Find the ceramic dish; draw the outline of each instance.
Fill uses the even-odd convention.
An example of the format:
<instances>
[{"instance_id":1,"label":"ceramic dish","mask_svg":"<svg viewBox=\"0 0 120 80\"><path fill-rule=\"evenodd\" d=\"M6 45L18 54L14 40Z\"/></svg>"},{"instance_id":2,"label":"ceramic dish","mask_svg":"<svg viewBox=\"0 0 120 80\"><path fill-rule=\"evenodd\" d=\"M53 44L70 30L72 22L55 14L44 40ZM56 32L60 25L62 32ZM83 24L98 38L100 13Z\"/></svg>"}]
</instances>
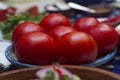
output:
<instances>
[{"instance_id":1,"label":"ceramic dish","mask_svg":"<svg viewBox=\"0 0 120 80\"><path fill-rule=\"evenodd\" d=\"M88 16L99 17L107 17L111 15L114 9L113 7L105 5L104 6L102 5L89 5L88 7L92 9L96 10L96 13L88 13Z\"/></svg>"},{"instance_id":2,"label":"ceramic dish","mask_svg":"<svg viewBox=\"0 0 120 80\"><path fill-rule=\"evenodd\" d=\"M84 6L96 4L99 4L103 1L105 0L63 0L66 2L74 2L80 4Z\"/></svg>"},{"instance_id":3,"label":"ceramic dish","mask_svg":"<svg viewBox=\"0 0 120 80\"><path fill-rule=\"evenodd\" d=\"M10 46L12 45L8 46L5 52L5 55L8 60L13 64L20 67L26 67L35 66L37 65L33 65L19 62L16 57L12 50L12 46ZM107 62L113 58L117 51L117 49L114 50L114 51L105 56L101 58L97 59L91 63L85 64L80 64L83 66L88 66L95 67L103 64Z\"/></svg>"},{"instance_id":4,"label":"ceramic dish","mask_svg":"<svg viewBox=\"0 0 120 80\"><path fill-rule=\"evenodd\" d=\"M114 73L104 70L96 68L79 66L61 66L69 70L74 74L78 75L82 80L120 80L120 76ZM49 66L43 66L41 67L36 67L21 69L10 71L2 73L0 73L0 80L9 80L7 79L12 80L36 80L37 76L36 78L36 72L41 69Z\"/></svg>"}]
</instances>

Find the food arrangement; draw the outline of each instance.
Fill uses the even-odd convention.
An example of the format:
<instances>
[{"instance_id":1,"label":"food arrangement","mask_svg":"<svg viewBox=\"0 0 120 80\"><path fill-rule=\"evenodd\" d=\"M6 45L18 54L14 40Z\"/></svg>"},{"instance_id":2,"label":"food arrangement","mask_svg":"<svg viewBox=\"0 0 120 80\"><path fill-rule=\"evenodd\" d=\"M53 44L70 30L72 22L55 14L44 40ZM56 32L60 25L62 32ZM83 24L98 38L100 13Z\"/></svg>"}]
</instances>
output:
<instances>
[{"instance_id":1,"label":"food arrangement","mask_svg":"<svg viewBox=\"0 0 120 80\"><path fill-rule=\"evenodd\" d=\"M60 14L52 13L54 14L49 14L42 19L39 23L39 25L31 22L24 22L19 24L14 28L12 36L12 46L14 50L16 56L18 60L18 61L29 64L38 65L49 65L54 63L65 64L71 64L73 65L84 64L92 62L97 59L97 58L102 57L108 54L116 48L118 41L118 34L113 27L105 23L103 23L99 22L96 18L92 17L87 17L81 18L72 25L67 17L64 16Z\"/></svg>"},{"instance_id":2,"label":"food arrangement","mask_svg":"<svg viewBox=\"0 0 120 80\"><path fill-rule=\"evenodd\" d=\"M45 68L37 71L36 74L36 76L40 79L32 79L35 80L83 80L79 78L81 77L76 76L78 75L73 74L68 70L62 67L55 66L52 66Z\"/></svg>"},{"instance_id":3,"label":"food arrangement","mask_svg":"<svg viewBox=\"0 0 120 80\"><path fill-rule=\"evenodd\" d=\"M48 65L57 64L78 65L84 65L93 63L103 57L104 57L109 54L115 50L118 43L118 34L111 25L114 21L113 22L109 22L113 20L111 19L107 20L109 21L99 22L96 18L92 17L85 17L78 19L75 23L71 23L68 18L60 14L51 14L45 15L36 13L36 11L31 10L36 10L35 6L34 9L29 9L27 13L26 12L24 13L15 15L15 13L11 14L6 9L7 14L5 17L3 16L4 20L0 22L0 27L2 30L5 39L11 39L12 43L12 49L13 53L15 56L15 60L21 63L31 65L29 66L40 65ZM82 77L82 79L75 73L73 74L69 71L61 67L52 66L54 67L50 67L39 70L36 74L37 78L31 80L83 80L87 80ZM117 19L118 23L120 22Z\"/></svg>"}]
</instances>

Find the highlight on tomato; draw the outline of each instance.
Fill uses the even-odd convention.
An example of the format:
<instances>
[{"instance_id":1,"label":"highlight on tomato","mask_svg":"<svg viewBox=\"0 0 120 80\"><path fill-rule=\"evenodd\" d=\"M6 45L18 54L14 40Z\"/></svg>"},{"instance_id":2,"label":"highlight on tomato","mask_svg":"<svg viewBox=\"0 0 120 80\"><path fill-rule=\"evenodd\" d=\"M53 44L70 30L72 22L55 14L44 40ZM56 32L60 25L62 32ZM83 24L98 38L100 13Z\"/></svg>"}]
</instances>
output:
<instances>
[{"instance_id":1,"label":"highlight on tomato","mask_svg":"<svg viewBox=\"0 0 120 80\"><path fill-rule=\"evenodd\" d=\"M55 41L56 42L59 38L65 34L66 34L70 32L76 32L78 31L71 26L58 26L60 27L56 27L52 29L49 33L50 37L51 35Z\"/></svg>"},{"instance_id":2,"label":"highlight on tomato","mask_svg":"<svg viewBox=\"0 0 120 80\"><path fill-rule=\"evenodd\" d=\"M81 31L86 32L89 28L93 27L98 23L100 22L95 18L93 17L84 17L79 19L74 23L73 28L74 28L79 31Z\"/></svg>"},{"instance_id":3,"label":"highlight on tomato","mask_svg":"<svg viewBox=\"0 0 120 80\"><path fill-rule=\"evenodd\" d=\"M40 65L47 65L52 64L54 57L53 59L54 55L54 41L52 37L45 33L39 32L31 32L26 34L21 37L20 38L17 42L15 48L15 53L17 57L18 61L29 64Z\"/></svg>"},{"instance_id":4,"label":"highlight on tomato","mask_svg":"<svg viewBox=\"0 0 120 80\"><path fill-rule=\"evenodd\" d=\"M36 31L41 32L45 32L43 28L36 24L31 22L25 22L18 24L14 29L12 33L12 44L14 47L17 41L18 41L20 37L27 33Z\"/></svg>"},{"instance_id":5,"label":"highlight on tomato","mask_svg":"<svg viewBox=\"0 0 120 80\"><path fill-rule=\"evenodd\" d=\"M88 63L94 61L97 55L98 51L97 45L95 41L91 36L84 32L72 32L68 33L59 38L57 42L56 43L56 47L55 45L56 50L55 53L56 61L61 64L72 64L77 65L75 64L79 65L77 64Z\"/></svg>"},{"instance_id":6,"label":"highlight on tomato","mask_svg":"<svg viewBox=\"0 0 120 80\"><path fill-rule=\"evenodd\" d=\"M101 57L106 55L112 51L114 50L118 43L118 38L119 36L116 30L111 26L105 23L98 23L98 24L88 30L87 33L93 37L97 44L98 48L98 57Z\"/></svg>"},{"instance_id":7,"label":"highlight on tomato","mask_svg":"<svg viewBox=\"0 0 120 80\"><path fill-rule=\"evenodd\" d=\"M46 32L49 33L50 30L55 27L62 26L71 26L71 24L68 18L61 14L53 13L51 14L49 14L43 18L39 24L42 28L43 27Z\"/></svg>"}]
</instances>

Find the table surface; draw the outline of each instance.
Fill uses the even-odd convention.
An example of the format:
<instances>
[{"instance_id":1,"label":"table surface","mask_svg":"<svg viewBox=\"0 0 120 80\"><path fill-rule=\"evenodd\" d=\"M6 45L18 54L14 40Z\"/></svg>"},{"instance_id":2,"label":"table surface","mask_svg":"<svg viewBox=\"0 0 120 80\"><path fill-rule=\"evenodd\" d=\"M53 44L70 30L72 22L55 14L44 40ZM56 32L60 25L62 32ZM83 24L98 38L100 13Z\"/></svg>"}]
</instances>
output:
<instances>
[{"instance_id":1,"label":"table surface","mask_svg":"<svg viewBox=\"0 0 120 80\"><path fill-rule=\"evenodd\" d=\"M114 58L108 62L102 65L98 66L98 68L100 68L110 71L114 72L118 74L120 74L120 51L118 51Z\"/></svg>"}]
</instances>

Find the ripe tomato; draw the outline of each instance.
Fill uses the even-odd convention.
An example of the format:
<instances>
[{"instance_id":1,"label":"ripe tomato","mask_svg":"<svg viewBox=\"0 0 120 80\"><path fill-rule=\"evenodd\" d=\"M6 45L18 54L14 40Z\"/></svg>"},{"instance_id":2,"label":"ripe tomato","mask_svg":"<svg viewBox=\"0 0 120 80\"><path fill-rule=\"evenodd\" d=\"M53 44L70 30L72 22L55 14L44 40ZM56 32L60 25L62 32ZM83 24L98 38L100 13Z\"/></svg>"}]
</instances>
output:
<instances>
[{"instance_id":1,"label":"ripe tomato","mask_svg":"<svg viewBox=\"0 0 120 80\"><path fill-rule=\"evenodd\" d=\"M6 12L8 14L14 15L16 12L16 8L12 7L9 7L3 11Z\"/></svg>"},{"instance_id":2,"label":"ripe tomato","mask_svg":"<svg viewBox=\"0 0 120 80\"><path fill-rule=\"evenodd\" d=\"M39 14L38 7L37 6L33 6L31 7L27 10L32 18L33 17L40 15Z\"/></svg>"},{"instance_id":3,"label":"ripe tomato","mask_svg":"<svg viewBox=\"0 0 120 80\"><path fill-rule=\"evenodd\" d=\"M81 31L85 31L91 27L95 26L98 22L99 24L99 22L96 18L92 17L83 17L85 18L81 18L75 22L74 26L73 26L76 30Z\"/></svg>"},{"instance_id":4,"label":"ripe tomato","mask_svg":"<svg viewBox=\"0 0 120 80\"><path fill-rule=\"evenodd\" d=\"M82 32L71 32L69 33L68 33L59 38L57 42L56 43L56 49L55 53L56 61L57 61L61 64L78 64L91 62L96 58L97 54L97 45L95 41L91 36L86 33Z\"/></svg>"},{"instance_id":5,"label":"ripe tomato","mask_svg":"<svg viewBox=\"0 0 120 80\"><path fill-rule=\"evenodd\" d=\"M49 14L43 18L39 25L44 28L47 33L54 27L61 26L71 26L71 24L68 18L60 14L54 13L53 14Z\"/></svg>"},{"instance_id":6,"label":"ripe tomato","mask_svg":"<svg viewBox=\"0 0 120 80\"><path fill-rule=\"evenodd\" d=\"M39 65L48 65L52 63L53 59L54 43L54 41L48 34L40 32L31 32L29 33L28 33L22 36L17 42L15 48L15 52L17 57L20 62L32 64Z\"/></svg>"},{"instance_id":7,"label":"ripe tomato","mask_svg":"<svg viewBox=\"0 0 120 80\"><path fill-rule=\"evenodd\" d=\"M7 13L1 10L0 11L0 23L3 21L7 19Z\"/></svg>"},{"instance_id":8,"label":"ripe tomato","mask_svg":"<svg viewBox=\"0 0 120 80\"><path fill-rule=\"evenodd\" d=\"M23 35L30 32L37 31L41 32L45 32L43 28L36 24L29 22L23 22L25 23L21 23L17 25L13 31L12 36L12 43L14 47L16 43L19 38Z\"/></svg>"},{"instance_id":9,"label":"ripe tomato","mask_svg":"<svg viewBox=\"0 0 120 80\"><path fill-rule=\"evenodd\" d=\"M49 33L50 37L51 35L55 41L56 42L58 38L59 38L63 35L70 32L77 32L77 30L76 30L70 26L58 26L60 27L56 27L52 29Z\"/></svg>"},{"instance_id":10,"label":"ripe tomato","mask_svg":"<svg viewBox=\"0 0 120 80\"><path fill-rule=\"evenodd\" d=\"M86 32L91 35L95 40L97 42L98 48L98 57L104 56L105 55L112 51L116 46L118 42L118 34L115 30L114 28L109 25L105 23L99 23L94 27L93 27Z\"/></svg>"}]
</instances>

